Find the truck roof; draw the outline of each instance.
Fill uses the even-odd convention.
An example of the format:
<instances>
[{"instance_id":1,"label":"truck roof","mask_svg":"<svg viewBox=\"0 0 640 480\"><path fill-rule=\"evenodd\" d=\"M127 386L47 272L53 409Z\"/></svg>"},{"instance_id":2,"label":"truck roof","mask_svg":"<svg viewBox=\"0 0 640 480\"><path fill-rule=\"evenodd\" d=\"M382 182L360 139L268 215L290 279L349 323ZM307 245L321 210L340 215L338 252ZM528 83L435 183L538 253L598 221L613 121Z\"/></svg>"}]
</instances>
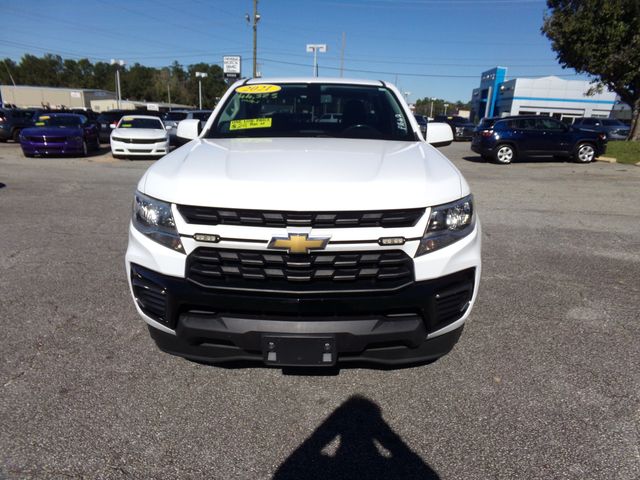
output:
<instances>
[{"instance_id":1,"label":"truck roof","mask_svg":"<svg viewBox=\"0 0 640 480\"><path fill-rule=\"evenodd\" d=\"M275 77L271 78L255 78L247 80L244 84L248 84L283 83L321 83L325 84L329 83L340 84L363 85L368 86L382 86L385 84L380 80L355 79L351 78L328 77Z\"/></svg>"}]
</instances>

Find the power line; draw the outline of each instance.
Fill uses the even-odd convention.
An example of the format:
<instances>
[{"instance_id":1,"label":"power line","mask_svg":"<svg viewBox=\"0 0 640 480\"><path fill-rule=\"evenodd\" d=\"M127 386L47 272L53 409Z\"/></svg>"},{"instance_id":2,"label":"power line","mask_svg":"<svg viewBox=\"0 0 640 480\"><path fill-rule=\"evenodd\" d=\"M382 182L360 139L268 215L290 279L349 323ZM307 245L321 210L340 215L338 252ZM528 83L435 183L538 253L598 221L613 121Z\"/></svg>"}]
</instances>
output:
<instances>
[{"instance_id":1,"label":"power line","mask_svg":"<svg viewBox=\"0 0 640 480\"><path fill-rule=\"evenodd\" d=\"M362 73L382 75L393 75L414 77L437 78L472 78L477 79L479 75L455 75L435 74L431 74L407 72L381 71L358 69L344 68L344 71L358 73ZM308 64L275 60L262 57L260 60L264 62L298 66L308 68ZM544 77L553 75L546 74L544 75L527 75L528 78ZM571 77L577 74L556 74L557 77ZM322 69L335 70L341 70L337 67L323 66ZM510 75L514 77L518 75Z\"/></svg>"}]
</instances>

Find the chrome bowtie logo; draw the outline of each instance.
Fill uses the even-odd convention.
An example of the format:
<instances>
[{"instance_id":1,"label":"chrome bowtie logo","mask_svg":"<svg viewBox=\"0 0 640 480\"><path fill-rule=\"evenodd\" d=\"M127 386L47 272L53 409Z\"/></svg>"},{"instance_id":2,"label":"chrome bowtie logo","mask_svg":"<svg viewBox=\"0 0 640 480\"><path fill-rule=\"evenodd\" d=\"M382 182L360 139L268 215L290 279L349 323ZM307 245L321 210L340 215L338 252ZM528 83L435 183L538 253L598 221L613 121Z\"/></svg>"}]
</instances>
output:
<instances>
[{"instance_id":1,"label":"chrome bowtie logo","mask_svg":"<svg viewBox=\"0 0 640 480\"><path fill-rule=\"evenodd\" d=\"M321 250L325 248L330 238L331 237L321 237L309 238L307 234L297 234L291 233L286 237L273 237L269 243L268 248L286 250L290 253L309 253L310 250Z\"/></svg>"}]
</instances>

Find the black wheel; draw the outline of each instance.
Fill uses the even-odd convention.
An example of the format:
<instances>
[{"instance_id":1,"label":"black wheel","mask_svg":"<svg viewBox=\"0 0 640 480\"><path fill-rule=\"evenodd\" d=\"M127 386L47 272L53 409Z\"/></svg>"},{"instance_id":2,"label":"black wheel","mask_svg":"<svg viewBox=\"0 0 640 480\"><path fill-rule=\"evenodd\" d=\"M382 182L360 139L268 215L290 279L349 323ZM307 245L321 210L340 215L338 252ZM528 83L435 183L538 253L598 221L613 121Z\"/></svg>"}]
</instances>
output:
<instances>
[{"instance_id":1,"label":"black wheel","mask_svg":"<svg viewBox=\"0 0 640 480\"><path fill-rule=\"evenodd\" d=\"M502 164L510 164L514 160L516 156L514 148L510 145L506 144L502 144L495 147L494 157L497 163Z\"/></svg>"},{"instance_id":2,"label":"black wheel","mask_svg":"<svg viewBox=\"0 0 640 480\"><path fill-rule=\"evenodd\" d=\"M17 129L12 132L12 140L17 143L19 142L20 130Z\"/></svg>"},{"instance_id":3,"label":"black wheel","mask_svg":"<svg viewBox=\"0 0 640 480\"><path fill-rule=\"evenodd\" d=\"M86 140L83 140L82 147L82 157L86 157L88 154L88 146Z\"/></svg>"},{"instance_id":4,"label":"black wheel","mask_svg":"<svg viewBox=\"0 0 640 480\"><path fill-rule=\"evenodd\" d=\"M100 142L98 137L96 137L93 148L94 150L94 151L98 152L100 149Z\"/></svg>"},{"instance_id":5,"label":"black wheel","mask_svg":"<svg viewBox=\"0 0 640 480\"><path fill-rule=\"evenodd\" d=\"M579 163L589 163L593 161L595 157L595 148L592 144L588 143L579 143L576 149L576 152L574 156L575 161Z\"/></svg>"},{"instance_id":6,"label":"black wheel","mask_svg":"<svg viewBox=\"0 0 640 480\"><path fill-rule=\"evenodd\" d=\"M30 158L34 157L34 155L29 153L23 152L24 156L28 158Z\"/></svg>"}]
</instances>

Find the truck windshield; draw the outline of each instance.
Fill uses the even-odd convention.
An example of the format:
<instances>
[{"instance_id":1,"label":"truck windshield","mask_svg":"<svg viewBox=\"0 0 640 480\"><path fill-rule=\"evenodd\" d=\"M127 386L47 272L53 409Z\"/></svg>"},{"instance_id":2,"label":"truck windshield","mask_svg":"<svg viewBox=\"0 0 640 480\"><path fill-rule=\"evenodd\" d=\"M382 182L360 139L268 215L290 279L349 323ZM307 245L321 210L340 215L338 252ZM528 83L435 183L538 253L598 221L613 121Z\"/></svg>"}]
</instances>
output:
<instances>
[{"instance_id":1,"label":"truck windshield","mask_svg":"<svg viewBox=\"0 0 640 480\"><path fill-rule=\"evenodd\" d=\"M209 138L271 137L332 137L415 141L416 137L403 110L392 92L386 87L338 84L252 84L238 87L227 100L222 111L205 136Z\"/></svg>"}]
</instances>

